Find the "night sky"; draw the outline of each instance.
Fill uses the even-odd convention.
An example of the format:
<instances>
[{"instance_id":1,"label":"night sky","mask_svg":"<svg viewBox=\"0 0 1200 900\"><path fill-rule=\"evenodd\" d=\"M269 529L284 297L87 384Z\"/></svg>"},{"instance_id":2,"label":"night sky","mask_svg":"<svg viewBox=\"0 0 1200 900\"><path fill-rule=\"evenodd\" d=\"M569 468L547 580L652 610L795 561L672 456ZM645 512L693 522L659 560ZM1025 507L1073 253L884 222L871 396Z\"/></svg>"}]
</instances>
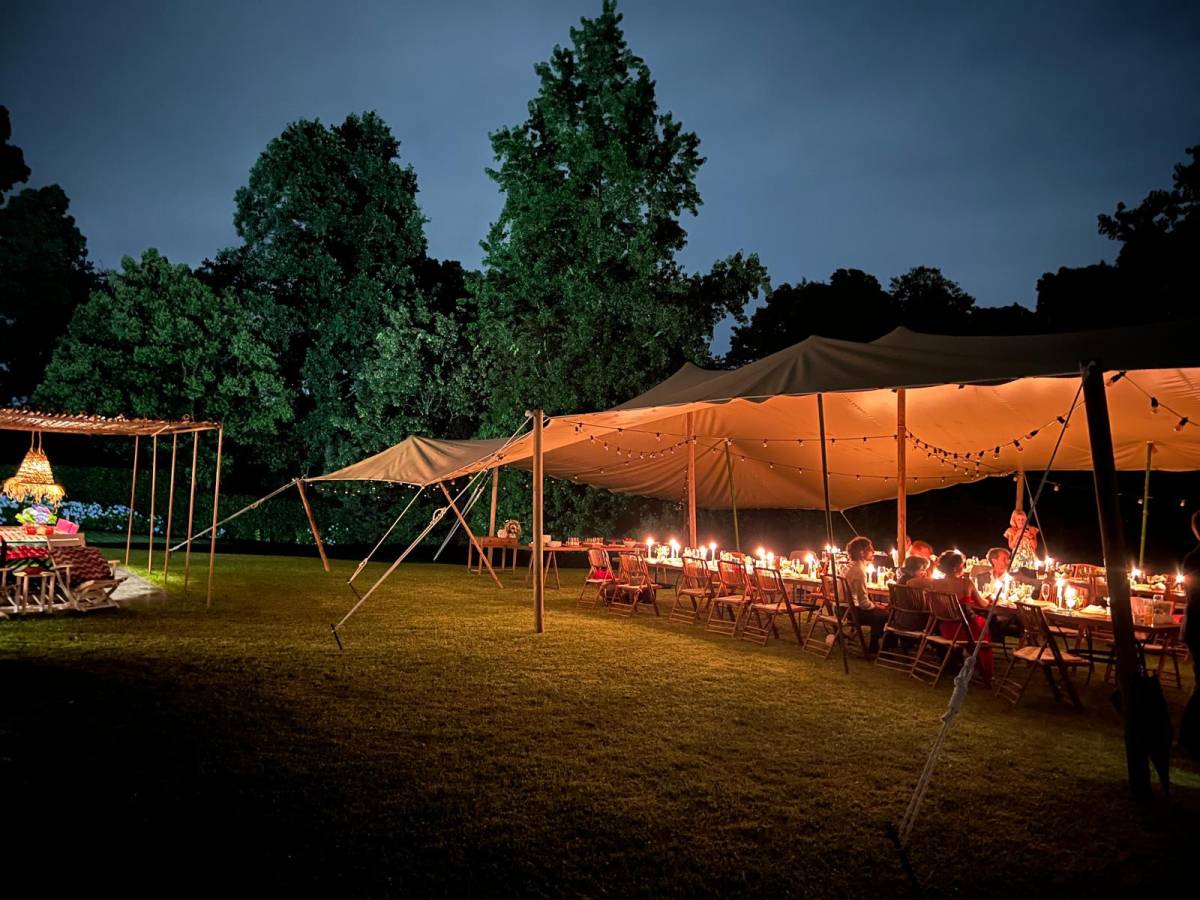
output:
<instances>
[{"instance_id":1,"label":"night sky","mask_svg":"<svg viewBox=\"0 0 1200 900\"><path fill-rule=\"evenodd\" d=\"M1096 234L1095 215L1169 183L1171 168L1200 137L1200 3L897 3L627 2L622 5L627 38L657 79L659 102L702 139L701 208L683 261L693 270L740 249L759 252L775 282L825 278L837 267L860 267L885 280L917 264L938 266L986 305L1034 302L1036 278L1045 271L1113 257L1113 246ZM419 177L431 254L478 265L480 241L501 203L483 168L491 162L487 132L522 120L537 83L532 70L600 0L412 3L312 2L93 2L6 3L0 94L37 183L63 184L98 267L115 267L122 256L156 246L172 259L194 264L234 241L232 195L269 139L298 117L338 122L349 112L376 109L391 126Z\"/></svg>"}]
</instances>

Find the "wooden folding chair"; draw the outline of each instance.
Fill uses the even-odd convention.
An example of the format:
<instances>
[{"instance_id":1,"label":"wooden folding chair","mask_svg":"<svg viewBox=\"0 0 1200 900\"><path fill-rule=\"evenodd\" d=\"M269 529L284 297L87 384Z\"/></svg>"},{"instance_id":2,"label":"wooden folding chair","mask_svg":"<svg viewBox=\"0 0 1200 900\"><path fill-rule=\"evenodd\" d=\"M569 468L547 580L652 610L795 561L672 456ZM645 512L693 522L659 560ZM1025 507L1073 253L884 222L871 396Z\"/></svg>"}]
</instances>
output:
<instances>
[{"instance_id":1,"label":"wooden folding chair","mask_svg":"<svg viewBox=\"0 0 1200 900\"><path fill-rule=\"evenodd\" d=\"M613 582L614 576L608 551L602 548L590 548L587 553L589 570L584 582L578 601L578 605L588 607L595 607L602 600L605 587Z\"/></svg>"},{"instance_id":2,"label":"wooden folding chair","mask_svg":"<svg viewBox=\"0 0 1200 900\"><path fill-rule=\"evenodd\" d=\"M657 586L651 578L647 561L642 555L630 553L623 553L619 555L621 574L610 587L609 611L615 614L631 617L636 614L639 605L649 603L654 610L656 616L660 615L656 600Z\"/></svg>"},{"instance_id":3,"label":"wooden folding chair","mask_svg":"<svg viewBox=\"0 0 1200 900\"><path fill-rule=\"evenodd\" d=\"M780 572L776 568L755 568L750 574L749 579L753 587L747 608L741 634L743 639L765 646L772 635L779 636L775 621L780 614L786 615L789 619L798 644L803 644L798 618Z\"/></svg>"},{"instance_id":4,"label":"wooden folding chair","mask_svg":"<svg viewBox=\"0 0 1200 900\"><path fill-rule=\"evenodd\" d=\"M938 591L924 590L923 597L930 614L928 626L910 670L911 677L936 687L955 652L971 652L974 646L966 612L956 594Z\"/></svg>"},{"instance_id":5,"label":"wooden folding chair","mask_svg":"<svg viewBox=\"0 0 1200 900\"><path fill-rule=\"evenodd\" d=\"M889 617L883 628L883 635L874 662L878 665L907 672L911 671L921 644L929 630L931 615L921 591L892 583L889 589L890 594Z\"/></svg>"},{"instance_id":6,"label":"wooden folding chair","mask_svg":"<svg viewBox=\"0 0 1200 900\"><path fill-rule=\"evenodd\" d=\"M105 608L117 608L118 604L113 597L114 592L126 579L116 577L117 560L106 560L98 548L86 546L51 546L50 551L51 568L57 573L56 586L67 605L76 610L87 611Z\"/></svg>"},{"instance_id":7,"label":"wooden folding chair","mask_svg":"<svg viewBox=\"0 0 1200 900\"><path fill-rule=\"evenodd\" d=\"M735 636L749 600L750 587L743 563L724 560L718 560L718 580L714 596L709 604L705 627L707 631Z\"/></svg>"},{"instance_id":8,"label":"wooden folding chair","mask_svg":"<svg viewBox=\"0 0 1200 900\"><path fill-rule=\"evenodd\" d=\"M821 607L811 618L811 623L803 643L804 650L827 660L840 640L851 640L850 647L857 647L864 658L869 657L867 641L859 622L854 604L849 602L850 592L845 577L839 575L837 584L838 592L835 600L834 583L832 576L822 575Z\"/></svg>"},{"instance_id":9,"label":"wooden folding chair","mask_svg":"<svg viewBox=\"0 0 1200 900\"><path fill-rule=\"evenodd\" d=\"M695 624L706 614L714 593L712 575L705 561L685 556L682 561L682 573L676 584L675 597L668 618L672 621Z\"/></svg>"},{"instance_id":10,"label":"wooden folding chair","mask_svg":"<svg viewBox=\"0 0 1200 900\"><path fill-rule=\"evenodd\" d=\"M1019 601L1016 606L1024 631L1021 641L996 689L997 694L1015 706L1024 692L1034 672L1041 669L1056 699L1062 703L1064 689L1077 711L1084 710L1070 675L1073 669L1089 666L1088 660L1060 648L1055 634L1040 607ZM1018 673L1018 665L1024 670Z\"/></svg>"}]
</instances>

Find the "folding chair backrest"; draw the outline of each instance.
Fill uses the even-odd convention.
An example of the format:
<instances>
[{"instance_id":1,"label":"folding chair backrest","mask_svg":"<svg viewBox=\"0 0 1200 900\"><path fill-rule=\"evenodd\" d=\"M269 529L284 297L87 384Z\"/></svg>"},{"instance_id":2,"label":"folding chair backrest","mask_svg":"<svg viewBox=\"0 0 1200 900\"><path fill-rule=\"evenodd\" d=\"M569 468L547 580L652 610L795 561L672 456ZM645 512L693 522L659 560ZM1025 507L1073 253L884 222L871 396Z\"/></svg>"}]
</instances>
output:
<instances>
[{"instance_id":1,"label":"folding chair backrest","mask_svg":"<svg viewBox=\"0 0 1200 900\"><path fill-rule=\"evenodd\" d=\"M594 548L588 550L587 554L589 566L593 572L604 571L611 571L611 561L608 551L602 548Z\"/></svg>"},{"instance_id":2,"label":"folding chair backrest","mask_svg":"<svg viewBox=\"0 0 1200 900\"><path fill-rule=\"evenodd\" d=\"M889 586L892 625L909 630L921 630L928 626L930 615L929 608L921 591L901 585L893 584Z\"/></svg>"},{"instance_id":3,"label":"folding chair backrest","mask_svg":"<svg viewBox=\"0 0 1200 900\"><path fill-rule=\"evenodd\" d=\"M744 593L747 587L746 571L743 563L726 560L719 560L718 565L718 579L725 594Z\"/></svg>"},{"instance_id":4,"label":"folding chair backrest","mask_svg":"<svg viewBox=\"0 0 1200 900\"><path fill-rule=\"evenodd\" d=\"M953 593L933 590L924 590L923 596L932 617L939 624L951 624L966 627L966 620L961 603L957 595Z\"/></svg>"},{"instance_id":5,"label":"folding chair backrest","mask_svg":"<svg viewBox=\"0 0 1200 900\"><path fill-rule=\"evenodd\" d=\"M617 577L618 581L625 583L629 582L635 575L635 562L636 558L635 554L627 552L622 552L618 554L618 572Z\"/></svg>"},{"instance_id":6,"label":"folding chair backrest","mask_svg":"<svg viewBox=\"0 0 1200 900\"><path fill-rule=\"evenodd\" d=\"M754 579L759 592L764 600L775 601L784 599L786 592L781 574L778 570L771 568L754 568Z\"/></svg>"},{"instance_id":7,"label":"folding chair backrest","mask_svg":"<svg viewBox=\"0 0 1200 900\"><path fill-rule=\"evenodd\" d=\"M1021 622L1023 630L1022 639L1026 646L1047 647L1051 645L1056 645L1055 638L1043 611L1039 606L1019 601L1016 604L1016 610Z\"/></svg>"},{"instance_id":8,"label":"folding chair backrest","mask_svg":"<svg viewBox=\"0 0 1200 900\"><path fill-rule=\"evenodd\" d=\"M711 580L711 575L705 561L690 557L683 557L683 586L696 588L707 587Z\"/></svg>"}]
</instances>

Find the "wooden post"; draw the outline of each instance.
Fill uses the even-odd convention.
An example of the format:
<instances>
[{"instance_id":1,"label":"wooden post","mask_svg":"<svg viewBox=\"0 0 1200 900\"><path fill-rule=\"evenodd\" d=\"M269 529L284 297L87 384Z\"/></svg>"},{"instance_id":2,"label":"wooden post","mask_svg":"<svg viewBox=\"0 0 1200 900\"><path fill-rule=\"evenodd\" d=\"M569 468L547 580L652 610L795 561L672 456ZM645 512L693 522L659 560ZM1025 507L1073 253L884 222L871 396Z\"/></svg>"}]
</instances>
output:
<instances>
[{"instance_id":1,"label":"wooden post","mask_svg":"<svg viewBox=\"0 0 1200 900\"><path fill-rule=\"evenodd\" d=\"M898 562L902 563L907 553L907 455L906 390L900 387L897 391L896 437L897 457L897 554Z\"/></svg>"},{"instance_id":2,"label":"wooden post","mask_svg":"<svg viewBox=\"0 0 1200 900\"><path fill-rule=\"evenodd\" d=\"M1153 442L1147 442L1146 451L1146 468L1145 466L1140 542L1139 547L1138 568L1144 570L1144 556L1147 537L1150 481L1152 464Z\"/></svg>"},{"instance_id":3,"label":"wooden post","mask_svg":"<svg viewBox=\"0 0 1200 900\"><path fill-rule=\"evenodd\" d=\"M696 469L696 455L694 413L688 412L686 416L686 427L688 446L687 484L688 512L687 528L688 534L688 545L694 548L698 546L697 531Z\"/></svg>"},{"instance_id":4,"label":"wooden post","mask_svg":"<svg viewBox=\"0 0 1200 900\"><path fill-rule=\"evenodd\" d=\"M498 492L499 464L492 471L490 506L488 532L487 536L492 539L496 534L496 523L498 499ZM493 561L493 550L490 546L487 551L489 564ZM503 554L501 561L503 569Z\"/></svg>"},{"instance_id":5,"label":"wooden post","mask_svg":"<svg viewBox=\"0 0 1200 900\"><path fill-rule=\"evenodd\" d=\"M217 534L220 487L220 474L223 439L223 427L218 427L218 437L214 478L212 525L210 537L210 544L206 607L211 609L215 564L215 546Z\"/></svg>"},{"instance_id":6,"label":"wooden post","mask_svg":"<svg viewBox=\"0 0 1200 900\"><path fill-rule=\"evenodd\" d=\"M465 532L471 545L478 554L481 560L487 567L498 588L503 586L493 568L490 560L486 558L483 551L465 518L455 503L444 483L438 483L451 508Z\"/></svg>"},{"instance_id":7,"label":"wooden post","mask_svg":"<svg viewBox=\"0 0 1200 900\"><path fill-rule=\"evenodd\" d=\"M829 478L826 443L826 436L823 395L818 392L817 399L819 428L821 451L821 463L826 525L827 543L830 548L834 546L831 507L829 493ZM831 549L829 553L829 565L834 597L835 609L840 611L839 586L836 565L836 556ZM836 639L841 646L844 672L849 673L847 650L841 624L841 617L839 612ZM847 598L847 602L852 602L851 598Z\"/></svg>"},{"instance_id":8,"label":"wooden post","mask_svg":"<svg viewBox=\"0 0 1200 900\"><path fill-rule=\"evenodd\" d=\"M188 511L186 532L185 555L184 593L185 597L188 589L190 570L190 558L192 546L193 524L196 487L196 472L197 464L199 431L193 431L193 449L191 466Z\"/></svg>"},{"instance_id":9,"label":"wooden post","mask_svg":"<svg viewBox=\"0 0 1200 900\"><path fill-rule=\"evenodd\" d=\"M168 572L171 542L176 466L177 453L178 433L173 433L172 438L172 444L169 483L168 510L165 533L165 540L163 558L163 583L165 588Z\"/></svg>"},{"instance_id":10,"label":"wooden post","mask_svg":"<svg viewBox=\"0 0 1200 900\"><path fill-rule=\"evenodd\" d=\"M543 566L544 532L543 511L543 410L539 408L533 411L533 511L533 545L531 550L533 567L534 605L534 625L536 633L544 633L544 610L545 572Z\"/></svg>"},{"instance_id":11,"label":"wooden post","mask_svg":"<svg viewBox=\"0 0 1200 900\"><path fill-rule=\"evenodd\" d=\"M1025 485L1025 474L1022 470L1018 470L1016 477L1016 486L1014 511L1023 511L1024 507Z\"/></svg>"},{"instance_id":12,"label":"wooden post","mask_svg":"<svg viewBox=\"0 0 1200 900\"><path fill-rule=\"evenodd\" d=\"M135 435L134 453L131 477L131 489L128 518L127 537L124 560L124 566L129 567L130 558L134 511L136 488L139 436Z\"/></svg>"},{"instance_id":13,"label":"wooden post","mask_svg":"<svg viewBox=\"0 0 1200 900\"><path fill-rule=\"evenodd\" d=\"M157 451L158 434L153 434L152 439L151 493L149 511L148 549L147 566L148 574L153 572L152 556L153 552L156 496Z\"/></svg>"},{"instance_id":14,"label":"wooden post","mask_svg":"<svg viewBox=\"0 0 1200 900\"><path fill-rule=\"evenodd\" d=\"M1140 672L1133 627L1126 550L1119 507L1117 476L1102 368L1093 361L1082 366L1082 385L1086 411L1102 546L1105 563L1122 711L1125 722L1125 744L1128 775L1133 794L1141 799L1150 795L1148 754L1144 740L1134 727L1137 717L1133 708L1137 703L1136 687Z\"/></svg>"},{"instance_id":15,"label":"wooden post","mask_svg":"<svg viewBox=\"0 0 1200 900\"><path fill-rule=\"evenodd\" d=\"M725 453L731 505L735 549L741 553L739 526L736 501L736 491L730 443L727 441L725 445Z\"/></svg>"},{"instance_id":16,"label":"wooden post","mask_svg":"<svg viewBox=\"0 0 1200 900\"><path fill-rule=\"evenodd\" d=\"M322 563L324 569L327 573L331 571L326 552L304 487L303 479L297 478L296 483L302 504Z\"/></svg>"}]
</instances>

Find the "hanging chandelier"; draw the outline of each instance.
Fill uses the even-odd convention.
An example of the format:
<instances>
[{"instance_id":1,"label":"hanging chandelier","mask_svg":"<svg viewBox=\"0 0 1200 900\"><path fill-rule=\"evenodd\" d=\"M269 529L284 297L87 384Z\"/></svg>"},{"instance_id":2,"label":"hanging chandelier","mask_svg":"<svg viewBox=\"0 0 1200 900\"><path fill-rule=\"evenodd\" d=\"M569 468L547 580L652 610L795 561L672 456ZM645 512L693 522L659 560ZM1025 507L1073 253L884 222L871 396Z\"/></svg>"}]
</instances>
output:
<instances>
[{"instance_id":1,"label":"hanging chandelier","mask_svg":"<svg viewBox=\"0 0 1200 900\"><path fill-rule=\"evenodd\" d=\"M39 431L36 436L31 432L31 444L15 475L5 480L0 493L19 502L49 503L58 504L66 494L64 488L55 482L49 460L41 446L41 435Z\"/></svg>"}]
</instances>

